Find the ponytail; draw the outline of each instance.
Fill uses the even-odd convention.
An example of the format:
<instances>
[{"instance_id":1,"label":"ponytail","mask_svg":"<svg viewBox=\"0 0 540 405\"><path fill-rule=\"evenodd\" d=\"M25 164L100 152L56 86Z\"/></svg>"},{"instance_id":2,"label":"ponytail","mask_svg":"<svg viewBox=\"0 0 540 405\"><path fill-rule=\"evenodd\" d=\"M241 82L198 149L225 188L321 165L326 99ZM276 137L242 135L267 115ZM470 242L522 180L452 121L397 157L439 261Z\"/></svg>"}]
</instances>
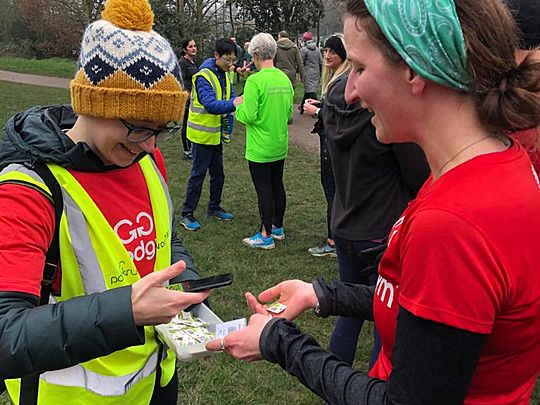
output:
<instances>
[{"instance_id":1,"label":"ponytail","mask_svg":"<svg viewBox=\"0 0 540 405\"><path fill-rule=\"evenodd\" d=\"M481 120L495 131L512 132L533 128L540 126L540 61L534 59L532 52L518 65L492 80L485 88L477 88L475 93L477 110Z\"/></svg>"}]
</instances>

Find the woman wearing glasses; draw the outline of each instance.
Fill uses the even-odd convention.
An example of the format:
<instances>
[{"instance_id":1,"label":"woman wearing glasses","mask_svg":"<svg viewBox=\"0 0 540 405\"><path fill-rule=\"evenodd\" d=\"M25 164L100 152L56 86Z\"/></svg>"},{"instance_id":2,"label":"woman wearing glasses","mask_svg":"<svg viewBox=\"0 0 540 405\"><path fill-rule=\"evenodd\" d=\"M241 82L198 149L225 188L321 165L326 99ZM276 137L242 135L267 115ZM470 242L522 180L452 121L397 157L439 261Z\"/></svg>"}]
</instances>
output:
<instances>
[{"instance_id":1,"label":"woman wearing glasses","mask_svg":"<svg viewBox=\"0 0 540 405\"><path fill-rule=\"evenodd\" d=\"M167 124L181 119L187 94L182 88L177 61L168 42L152 30L151 8L146 0L132 1L108 0L101 19L88 26L83 39L78 71L71 85L72 108L64 106L35 107L8 120L0 150L0 270L0 380L5 380L11 398L21 398L21 403L55 404L72 402L102 404L176 404L177 384L174 355L164 349L152 325L168 322L178 312L205 299L209 293L186 293L165 289L164 285L197 276L192 260L176 236L164 164L155 144L178 129ZM41 285L45 269L56 268L50 295ZM45 267L46 255L52 244L59 249L58 259ZM127 38L120 53L115 37ZM62 209L61 221L54 215L56 205ZM54 242L54 229L59 224L58 240ZM51 200L58 202L59 194L63 204L51 205ZM62 193L55 194L55 182ZM133 15L146 16L138 21Z\"/></svg>"}]
</instances>

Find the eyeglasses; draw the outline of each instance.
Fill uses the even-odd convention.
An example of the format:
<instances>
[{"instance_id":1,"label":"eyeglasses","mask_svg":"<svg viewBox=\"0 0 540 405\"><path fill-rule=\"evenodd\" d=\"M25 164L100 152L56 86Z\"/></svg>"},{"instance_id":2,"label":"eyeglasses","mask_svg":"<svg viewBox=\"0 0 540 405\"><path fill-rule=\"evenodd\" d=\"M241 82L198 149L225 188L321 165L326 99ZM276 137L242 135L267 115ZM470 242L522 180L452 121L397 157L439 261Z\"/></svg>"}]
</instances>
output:
<instances>
[{"instance_id":1,"label":"eyeglasses","mask_svg":"<svg viewBox=\"0 0 540 405\"><path fill-rule=\"evenodd\" d=\"M126 137L129 142L136 143L142 143L155 136L156 143L162 141L168 138L181 129L181 127L176 125L168 126L164 128L158 128L156 129L139 126L135 126L131 124L123 119L120 119L121 123L127 128L128 132Z\"/></svg>"},{"instance_id":2,"label":"eyeglasses","mask_svg":"<svg viewBox=\"0 0 540 405\"><path fill-rule=\"evenodd\" d=\"M226 62L229 64L234 64L236 62L236 58L234 57L226 57L222 56L221 58Z\"/></svg>"}]
</instances>

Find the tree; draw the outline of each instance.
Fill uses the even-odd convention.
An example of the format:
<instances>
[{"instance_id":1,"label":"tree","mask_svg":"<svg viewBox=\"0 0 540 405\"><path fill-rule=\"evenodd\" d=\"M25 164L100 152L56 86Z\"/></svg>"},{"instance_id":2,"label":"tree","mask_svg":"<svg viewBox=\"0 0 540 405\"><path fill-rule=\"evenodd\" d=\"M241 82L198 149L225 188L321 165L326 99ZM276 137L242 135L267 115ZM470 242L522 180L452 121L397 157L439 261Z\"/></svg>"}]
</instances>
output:
<instances>
[{"instance_id":1,"label":"tree","mask_svg":"<svg viewBox=\"0 0 540 405\"><path fill-rule=\"evenodd\" d=\"M82 3L69 0L17 0L16 5L26 27L25 35L29 41L33 56L38 57L49 57L56 56L73 58L80 44L80 39L85 26L82 11Z\"/></svg>"},{"instance_id":2,"label":"tree","mask_svg":"<svg viewBox=\"0 0 540 405\"><path fill-rule=\"evenodd\" d=\"M282 30L286 30L293 34L297 34L317 25L324 12L324 6L322 0L236 0L235 2L238 7L238 14L254 22L255 30L275 34Z\"/></svg>"},{"instance_id":3,"label":"tree","mask_svg":"<svg viewBox=\"0 0 540 405\"><path fill-rule=\"evenodd\" d=\"M0 52L8 52L14 55L37 57L45 57L58 56L76 58L83 31L89 23L100 18L105 0L0 0L1 13L0 18ZM234 29L231 25L231 6L227 4L227 0L149 0L155 13L154 30L167 38L173 47L178 51L182 39L193 36L200 49L200 56L204 55L204 51L216 38L233 34Z\"/></svg>"}]
</instances>

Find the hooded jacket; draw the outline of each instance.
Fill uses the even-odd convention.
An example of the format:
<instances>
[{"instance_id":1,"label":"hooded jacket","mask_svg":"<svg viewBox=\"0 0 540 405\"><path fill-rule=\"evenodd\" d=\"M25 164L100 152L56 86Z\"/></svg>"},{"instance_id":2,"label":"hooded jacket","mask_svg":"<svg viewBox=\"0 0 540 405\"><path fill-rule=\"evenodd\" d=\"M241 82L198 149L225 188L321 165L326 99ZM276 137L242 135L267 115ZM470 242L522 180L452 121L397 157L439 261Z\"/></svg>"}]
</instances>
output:
<instances>
[{"instance_id":1,"label":"hooded jacket","mask_svg":"<svg viewBox=\"0 0 540 405\"><path fill-rule=\"evenodd\" d=\"M304 79L304 93L317 93L322 71L322 56L320 50L318 49L314 40L306 42L305 46L300 49L300 52L303 62L305 74Z\"/></svg>"},{"instance_id":2,"label":"hooded jacket","mask_svg":"<svg viewBox=\"0 0 540 405\"><path fill-rule=\"evenodd\" d=\"M274 60L274 65L285 73L294 85L296 80L296 75L298 72L303 83L304 79L304 67L300 53L296 45L288 38L280 38L277 42L277 51Z\"/></svg>"},{"instance_id":3,"label":"hooded jacket","mask_svg":"<svg viewBox=\"0 0 540 405\"><path fill-rule=\"evenodd\" d=\"M344 97L347 75L341 75L328 90L321 108L321 115L332 164L336 187L332 208L331 227L334 234L343 239L356 241L381 239L387 236L392 226L409 202L416 194L429 175L429 168L422 150L416 144L382 144L376 138L375 129L371 123L372 114L357 103L347 104Z\"/></svg>"},{"instance_id":4,"label":"hooded jacket","mask_svg":"<svg viewBox=\"0 0 540 405\"><path fill-rule=\"evenodd\" d=\"M131 301L131 286L109 290L102 293L78 297L52 305L46 305L36 310L38 297L31 294L9 291L0 291L0 379L21 377L35 371L62 369L132 346L144 343L144 329L134 325ZM84 143L75 144L62 130L69 129L77 119L69 106L33 107L25 112L17 114L8 121L4 130L4 136L0 144L0 168L13 163L26 163L30 166L38 162L52 162L65 168L88 172L101 172L120 169L116 166L106 166L96 154ZM198 278L193 261L178 238L173 225L171 244L171 263L184 259L187 267L183 274L170 282L174 283L188 278Z\"/></svg>"}]
</instances>

